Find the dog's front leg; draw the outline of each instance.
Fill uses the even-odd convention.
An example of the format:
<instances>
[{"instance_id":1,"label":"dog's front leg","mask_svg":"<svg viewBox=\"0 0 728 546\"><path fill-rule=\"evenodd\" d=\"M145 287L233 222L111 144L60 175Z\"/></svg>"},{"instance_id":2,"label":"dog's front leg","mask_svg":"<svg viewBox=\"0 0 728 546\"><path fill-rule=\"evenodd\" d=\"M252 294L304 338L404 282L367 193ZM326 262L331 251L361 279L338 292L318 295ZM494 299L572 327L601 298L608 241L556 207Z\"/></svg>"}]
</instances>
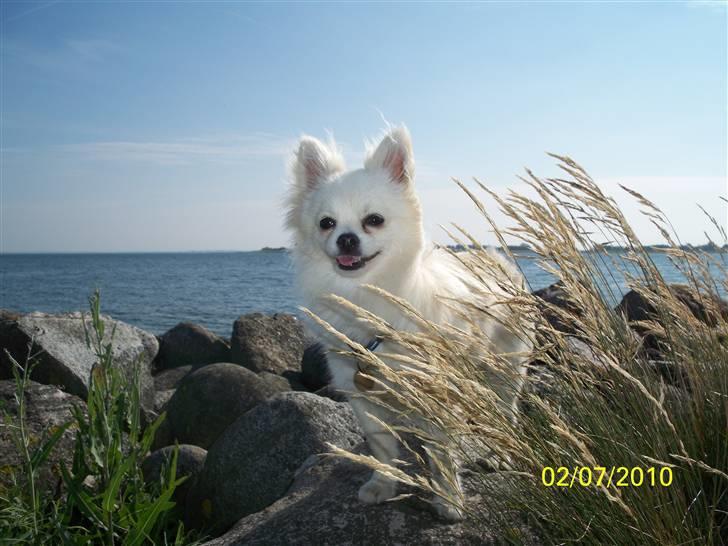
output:
<instances>
[{"instance_id":1,"label":"dog's front leg","mask_svg":"<svg viewBox=\"0 0 728 546\"><path fill-rule=\"evenodd\" d=\"M351 398L351 405L365 434L367 441L374 456L381 462L388 465L392 465L399 454L398 440L378 422L371 418L368 414L374 415L378 418L387 421L387 416L385 410L362 398ZM380 503L392 498L396 495L396 481L375 470L370 480L359 489L358 498L366 504L373 504Z\"/></svg>"},{"instance_id":2,"label":"dog's front leg","mask_svg":"<svg viewBox=\"0 0 728 546\"><path fill-rule=\"evenodd\" d=\"M463 519L463 512L461 508L463 501L462 487L457 472L457 465L448 451L443 448L428 444L429 464L432 476L431 481L433 488L437 493L432 502L433 510L446 521L455 522Z\"/></svg>"},{"instance_id":3,"label":"dog's front leg","mask_svg":"<svg viewBox=\"0 0 728 546\"><path fill-rule=\"evenodd\" d=\"M370 417L369 413L386 422L392 422L392 416L382 408L364 398L357 396L350 396L350 403L372 452L376 459L385 464L391 465L399 454L399 447L396 438L379 423ZM396 495L396 481L391 479L379 472L375 471L370 480L359 489L359 499L363 502L369 504L381 503ZM333 386L342 392L353 393L358 392L353 380L356 367L352 360L343 358L330 352L327 356Z\"/></svg>"}]
</instances>

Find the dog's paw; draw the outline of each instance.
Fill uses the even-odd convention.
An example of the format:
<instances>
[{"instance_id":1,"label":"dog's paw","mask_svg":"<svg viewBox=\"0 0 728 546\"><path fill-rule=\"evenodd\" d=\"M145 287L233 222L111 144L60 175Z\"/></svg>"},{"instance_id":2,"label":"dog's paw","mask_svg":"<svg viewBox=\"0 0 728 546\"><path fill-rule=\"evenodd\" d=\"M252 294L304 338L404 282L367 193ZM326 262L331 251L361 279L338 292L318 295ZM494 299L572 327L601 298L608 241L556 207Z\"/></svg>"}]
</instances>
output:
<instances>
[{"instance_id":1,"label":"dog's paw","mask_svg":"<svg viewBox=\"0 0 728 546\"><path fill-rule=\"evenodd\" d=\"M388 500L394 497L396 493L396 482L389 480L376 477L373 477L359 489L358 496L359 500L366 504L377 504Z\"/></svg>"},{"instance_id":2,"label":"dog's paw","mask_svg":"<svg viewBox=\"0 0 728 546\"><path fill-rule=\"evenodd\" d=\"M438 516L445 521L453 523L461 521L464 519L464 515L463 511L454 505L441 498L437 497L432 502L433 509Z\"/></svg>"}]
</instances>

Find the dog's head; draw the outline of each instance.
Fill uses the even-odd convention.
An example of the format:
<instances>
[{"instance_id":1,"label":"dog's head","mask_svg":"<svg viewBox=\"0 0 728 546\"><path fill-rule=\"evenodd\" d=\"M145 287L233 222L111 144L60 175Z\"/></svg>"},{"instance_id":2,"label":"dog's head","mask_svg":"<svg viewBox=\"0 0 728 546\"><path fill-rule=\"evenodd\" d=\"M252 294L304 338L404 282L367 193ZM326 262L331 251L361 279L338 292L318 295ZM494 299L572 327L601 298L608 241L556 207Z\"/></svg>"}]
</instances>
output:
<instances>
[{"instance_id":1,"label":"dog's head","mask_svg":"<svg viewBox=\"0 0 728 546\"><path fill-rule=\"evenodd\" d=\"M333 271L344 277L373 277L377 275L396 274L397 270L408 267L423 248L421 209L413 188L414 161L409 133L405 127L397 127L386 134L378 145L370 149L362 169L345 171L344 162L335 144L331 142L327 145L312 137L303 137L300 141L292 166L293 186L290 191L287 225L294 233L296 253L321 271Z\"/></svg>"}]
</instances>

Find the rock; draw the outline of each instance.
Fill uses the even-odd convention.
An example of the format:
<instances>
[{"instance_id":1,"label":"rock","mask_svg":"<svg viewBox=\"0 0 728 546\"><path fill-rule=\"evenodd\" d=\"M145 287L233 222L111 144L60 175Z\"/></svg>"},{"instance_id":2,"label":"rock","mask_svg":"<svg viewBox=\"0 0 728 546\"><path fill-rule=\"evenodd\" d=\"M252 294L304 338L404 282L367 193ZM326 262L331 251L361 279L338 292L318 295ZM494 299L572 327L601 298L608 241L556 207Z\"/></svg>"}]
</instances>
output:
<instances>
[{"instance_id":1,"label":"rock","mask_svg":"<svg viewBox=\"0 0 728 546\"><path fill-rule=\"evenodd\" d=\"M155 395L155 401L154 408L156 413L159 414L166 409L166 405L174 394L180 382L190 373L201 366L186 365L174 368L163 370L154 375L154 385L156 390Z\"/></svg>"},{"instance_id":2,"label":"rock","mask_svg":"<svg viewBox=\"0 0 728 546\"><path fill-rule=\"evenodd\" d=\"M284 392L293 390L291 385L287 378L268 372L260 372L258 375L259 378L279 392Z\"/></svg>"},{"instance_id":3,"label":"rock","mask_svg":"<svg viewBox=\"0 0 728 546\"><path fill-rule=\"evenodd\" d=\"M527 370L528 380L525 387L527 391L535 394L540 398L552 400L558 400L560 393L559 381L554 377L560 374L560 367L553 368L548 361L537 359L529 362ZM564 336L564 341L566 345L566 353L570 359L568 366L573 370L591 368L594 377L598 377L600 373L606 372L607 366L601 361L591 346L575 336ZM519 406L523 410L530 411L531 406L526 396L522 396L519 402Z\"/></svg>"},{"instance_id":4,"label":"rock","mask_svg":"<svg viewBox=\"0 0 728 546\"><path fill-rule=\"evenodd\" d=\"M583 311L569 299L561 280L551 285L533 292L533 294L545 302L550 305L566 311L577 317L581 315ZM542 305L541 310L546 320L555 330L569 334L576 334L577 330L575 326L569 323L568 317L562 317L547 305Z\"/></svg>"},{"instance_id":5,"label":"rock","mask_svg":"<svg viewBox=\"0 0 728 546\"><path fill-rule=\"evenodd\" d=\"M157 415L161 414L162 412L166 410L166 405L175 393L176 389L167 389L169 390L155 391L155 397L154 410Z\"/></svg>"},{"instance_id":6,"label":"rock","mask_svg":"<svg viewBox=\"0 0 728 546\"><path fill-rule=\"evenodd\" d=\"M299 321L293 315L285 314L265 315L256 313L241 316L234 322L231 340L231 355L232 361L256 372L266 371L280 375L287 371L300 371L300 364L305 345L303 328Z\"/></svg>"},{"instance_id":7,"label":"rock","mask_svg":"<svg viewBox=\"0 0 728 546\"><path fill-rule=\"evenodd\" d=\"M302 382L302 375L300 371L297 372L288 370L283 372L281 376L285 378L291 386L291 390L300 391L310 391Z\"/></svg>"},{"instance_id":8,"label":"rock","mask_svg":"<svg viewBox=\"0 0 728 546\"><path fill-rule=\"evenodd\" d=\"M719 319L728 320L728 302L705 294L701 294L703 301L696 296L695 290L685 285L677 284L671 284L669 288L677 300L686 306L694 317L710 327L715 327ZM631 289L623 298L614 311L622 314L630 322L654 320L659 321L659 317L656 309L643 295ZM662 340L644 326L637 324L632 324L633 330L643 338L643 346L649 358L657 361L664 360L665 354Z\"/></svg>"},{"instance_id":9,"label":"rock","mask_svg":"<svg viewBox=\"0 0 728 546\"><path fill-rule=\"evenodd\" d=\"M159 353L155 362L156 369L166 369L192 365L199 365L230 361L230 347L224 339L211 332L204 327L193 323L180 323L159 337Z\"/></svg>"},{"instance_id":10,"label":"rock","mask_svg":"<svg viewBox=\"0 0 728 546\"><path fill-rule=\"evenodd\" d=\"M177 462L176 475L177 479L185 476L189 478L177 488L173 495L173 499L179 506L184 507L188 491L194 480L199 474L203 467L207 451L197 446L182 444L179 448ZM141 468L145 482L149 483L159 481L164 468L172 459L175 447L168 446L153 452L144 459Z\"/></svg>"},{"instance_id":11,"label":"rock","mask_svg":"<svg viewBox=\"0 0 728 546\"><path fill-rule=\"evenodd\" d=\"M181 380L197 367L191 365L187 365L171 369L164 370L154 375L154 383L156 391L163 391L177 388Z\"/></svg>"},{"instance_id":12,"label":"rock","mask_svg":"<svg viewBox=\"0 0 728 546\"><path fill-rule=\"evenodd\" d=\"M4 309L0 309L0 321L14 321L18 320L22 315L11 310Z\"/></svg>"},{"instance_id":13,"label":"rock","mask_svg":"<svg viewBox=\"0 0 728 546\"><path fill-rule=\"evenodd\" d=\"M236 364L228 363L218 363L201 367L188 375L180 382L176 391L166 405L167 417L167 426L159 428L155 437L154 447L159 448L177 441L183 443L208 448L230 423L254 406L280 391L277 387L261 379L253 372Z\"/></svg>"},{"instance_id":14,"label":"rock","mask_svg":"<svg viewBox=\"0 0 728 546\"><path fill-rule=\"evenodd\" d=\"M662 377L668 386L679 386L687 389L691 389L691 383L690 376L687 369L682 363L666 360L647 359L647 366Z\"/></svg>"},{"instance_id":15,"label":"rock","mask_svg":"<svg viewBox=\"0 0 728 546\"><path fill-rule=\"evenodd\" d=\"M358 488L369 479L371 472L367 467L336 457L310 459L300 468L292 485L284 497L266 508L242 519L224 535L204 546L245 546L276 544L310 544L346 546L367 544L386 545L471 545L504 544L508 542L502 537L496 537L487 525L487 517L468 519L455 524L447 524L437 519L423 502L410 499L402 499L376 505L364 505L357 498ZM474 506L483 505L476 492L477 480L466 480L464 482L467 501ZM514 524L514 532L519 532L523 544L536 544L531 533ZM500 475L495 473L481 477L490 480L500 480Z\"/></svg>"},{"instance_id":16,"label":"rock","mask_svg":"<svg viewBox=\"0 0 728 546\"><path fill-rule=\"evenodd\" d=\"M653 305L648 302L641 294L633 290L629 290L624 296L617 307L615 308L615 312L622 314L626 320L630 322L650 320L655 318L656 311ZM643 338L643 346L649 355L654 357L661 358L661 353L659 350L659 342L657 338L654 334L650 334L646 328L637 324L631 324L632 329Z\"/></svg>"},{"instance_id":17,"label":"rock","mask_svg":"<svg viewBox=\"0 0 728 546\"><path fill-rule=\"evenodd\" d=\"M62 391L55 386L45 385L30 381L25 392L26 408L26 426L33 450L40 445L59 427L73 420L72 408L77 407L85 412L85 403L79 397ZM41 467L37 480L42 489L55 491L60 481L60 462L65 463L68 468L72 466L75 440L75 428L73 425L65 431L52 451L47 461ZM27 475L25 468L21 468L23 457L17 449L13 437L13 430L8 426L0 426L0 490L9 484L9 470L13 470L18 475ZM0 384L0 415L7 414L9 418L9 425L18 425L18 407L14 397L16 389L14 380L2 380Z\"/></svg>"},{"instance_id":18,"label":"rock","mask_svg":"<svg viewBox=\"0 0 728 546\"><path fill-rule=\"evenodd\" d=\"M348 449L362 441L360 429L349 405L338 403L306 392L287 392L279 395L249 411L228 427L209 450L203 471L188 499L186 520L193 527L211 527L213 533L223 532L242 517L260 510L279 499L291 485L296 470L311 455L329 451L326 442Z\"/></svg>"},{"instance_id":19,"label":"rock","mask_svg":"<svg viewBox=\"0 0 728 546\"><path fill-rule=\"evenodd\" d=\"M671 284L670 289L678 300L688 307L694 317L711 327L715 327L720 320L728 321L728 301L719 298L702 294L697 298L695 291L688 286L683 284Z\"/></svg>"},{"instance_id":20,"label":"rock","mask_svg":"<svg viewBox=\"0 0 728 546\"><path fill-rule=\"evenodd\" d=\"M324 348L320 343L315 343L308 346L304 351L301 363L301 381L305 387L312 391L317 391L328 385L331 379Z\"/></svg>"},{"instance_id":21,"label":"rock","mask_svg":"<svg viewBox=\"0 0 728 546\"><path fill-rule=\"evenodd\" d=\"M316 391L315 390L315 394L322 397L325 397L338 402L348 402L348 397L344 392L337 389L331 385L328 385Z\"/></svg>"},{"instance_id":22,"label":"rock","mask_svg":"<svg viewBox=\"0 0 728 546\"><path fill-rule=\"evenodd\" d=\"M90 315L77 313L56 315L41 313L33 313L21 316L15 320L11 319L0 319L0 348L7 348L16 360L23 364L28 353L28 343L33 339L33 354L38 353L37 362L31 377L39 383L58 386L71 393L85 399L87 395L91 369L97 359L93 351L87 347L82 317L90 324ZM134 363L138 361L140 366L141 404L145 414L152 413L154 405L154 388L151 372L151 364L158 350L158 343L154 336L140 329L104 315L106 344L114 331L113 345L114 363L127 377L131 377ZM0 380L12 377L11 364L4 351L0 355Z\"/></svg>"}]
</instances>

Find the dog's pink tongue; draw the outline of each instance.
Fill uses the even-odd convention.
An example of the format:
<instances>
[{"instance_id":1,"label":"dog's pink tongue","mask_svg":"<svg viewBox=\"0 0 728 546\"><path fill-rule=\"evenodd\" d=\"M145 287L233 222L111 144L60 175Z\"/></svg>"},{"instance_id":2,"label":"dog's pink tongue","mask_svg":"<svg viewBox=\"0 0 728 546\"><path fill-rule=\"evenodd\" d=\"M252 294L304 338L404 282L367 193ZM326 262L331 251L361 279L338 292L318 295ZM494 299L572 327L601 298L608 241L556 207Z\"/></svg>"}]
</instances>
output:
<instances>
[{"instance_id":1,"label":"dog's pink tongue","mask_svg":"<svg viewBox=\"0 0 728 546\"><path fill-rule=\"evenodd\" d=\"M337 262L341 265L348 267L361 260L359 256L343 255L338 255L337 258Z\"/></svg>"}]
</instances>

